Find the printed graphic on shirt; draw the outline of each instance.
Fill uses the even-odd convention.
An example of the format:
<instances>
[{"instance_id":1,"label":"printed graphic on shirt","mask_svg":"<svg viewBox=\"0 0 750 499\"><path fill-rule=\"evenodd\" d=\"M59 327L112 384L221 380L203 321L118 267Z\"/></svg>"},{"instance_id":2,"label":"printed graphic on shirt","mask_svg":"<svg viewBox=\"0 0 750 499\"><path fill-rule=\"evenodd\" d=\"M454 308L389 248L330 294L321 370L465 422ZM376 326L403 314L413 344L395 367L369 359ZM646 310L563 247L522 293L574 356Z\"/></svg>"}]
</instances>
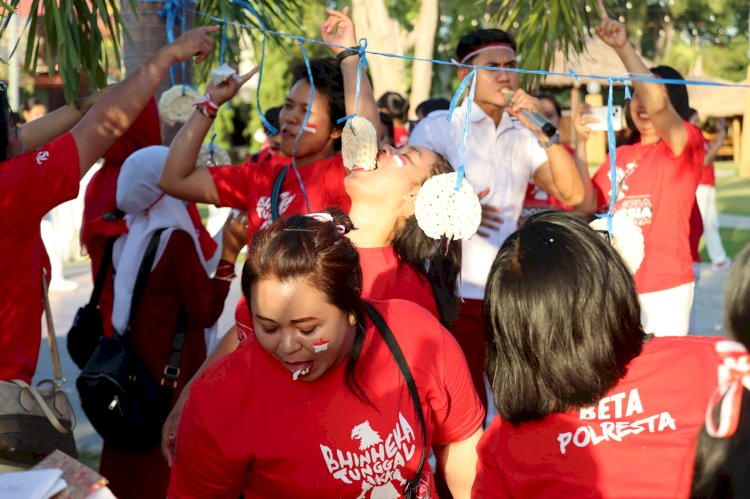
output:
<instances>
[{"instance_id":1,"label":"printed graphic on shirt","mask_svg":"<svg viewBox=\"0 0 750 499\"><path fill-rule=\"evenodd\" d=\"M653 210L650 195L632 196L628 197L626 192L630 189L627 183L628 178L636 169L639 164L632 162L626 165L625 169L620 168L616 168L616 182L615 187L617 199L615 212L621 212L629 218L637 225L642 226L647 225L652 223ZM606 174L612 182L611 171ZM606 192L608 198L611 196L611 191Z\"/></svg>"},{"instance_id":2,"label":"printed graphic on shirt","mask_svg":"<svg viewBox=\"0 0 750 499\"><path fill-rule=\"evenodd\" d=\"M39 151L36 156L36 160L37 164L41 166L43 162L47 161L50 155L49 151L43 150L44 151Z\"/></svg>"},{"instance_id":3,"label":"printed graphic on shirt","mask_svg":"<svg viewBox=\"0 0 750 499\"><path fill-rule=\"evenodd\" d=\"M262 196L259 200L256 207L256 211L259 217L264 220L259 229L264 229L270 226L272 222L271 205L271 200L270 196ZM282 192L279 197L279 215L283 215L286 211L293 200L295 199L296 195L288 192Z\"/></svg>"},{"instance_id":4,"label":"printed graphic on shirt","mask_svg":"<svg viewBox=\"0 0 750 499\"><path fill-rule=\"evenodd\" d=\"M637 435L645 431L652 433L665 431L669 429L677 431L676 422L667 411L644 416L644 408L637 388L629 391L615 394L602 398L597 406L581 408L579 419L583 421L591 421L591 424L581 426L574 431L561 433L557 437L561 454L566 454L571 443L575 446L581 448L602 443L619 442L630 435ZM622 418L630 418L623 422ZM608 421L613 419L618 421Z\"/></svg>"},{"instance_id":5,"label":"printed graphic on shirt","mask_svg":"<svg viewBox=\"0 0 750 499\"><path fill-rule=\"evenodd\" d=\"M395 499L400 497L408 481L402 474L402 470L415 453L417 448L415 432L400 412L399 419L392 431L384 438L374 429L367 420L355 426L351 432L351 438L358 447L350 449L333 449L325 445L320 444L321 452L329 471L333 477L347 484L361 484L361 493L358 498L383 499Z\"/></svg>"}]
</instances>

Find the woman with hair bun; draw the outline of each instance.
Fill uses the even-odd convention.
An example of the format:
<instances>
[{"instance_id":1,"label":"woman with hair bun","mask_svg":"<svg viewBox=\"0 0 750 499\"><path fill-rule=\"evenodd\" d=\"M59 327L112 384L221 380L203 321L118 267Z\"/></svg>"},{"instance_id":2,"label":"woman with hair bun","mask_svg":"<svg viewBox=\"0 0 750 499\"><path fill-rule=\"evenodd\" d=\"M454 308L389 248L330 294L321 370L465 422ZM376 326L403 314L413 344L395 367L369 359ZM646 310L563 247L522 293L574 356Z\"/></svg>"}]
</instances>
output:
<instances>
[{"instance_id":1,"label":"woman with hair bun","mask_svg":"<svg viewBox=\"0 0 750 499\"><path fill-rule=\"evenodd\" d=\"M474 465L484 412L473 387L463 354L450 333L426 310L405 300L363 301L361 297L362 277L358 251L344 234L353 227L347 216L337 210L282 219L256 234L250 246L242 278L243 292L250 306L255 333L253 341L243 341L235 352L214 363L194 384L180 424L168 497L275 497L397 497L408 489L425 498L433 487L433 471L425 458L432 447L454 497L467 497L474 478ZM374 325L380 315L398 346L387 342L386 327ZM412 395L406 372L412 373L416 399ZM399 349L406 364L399 365Z\"/></svg>"}]
</instances>

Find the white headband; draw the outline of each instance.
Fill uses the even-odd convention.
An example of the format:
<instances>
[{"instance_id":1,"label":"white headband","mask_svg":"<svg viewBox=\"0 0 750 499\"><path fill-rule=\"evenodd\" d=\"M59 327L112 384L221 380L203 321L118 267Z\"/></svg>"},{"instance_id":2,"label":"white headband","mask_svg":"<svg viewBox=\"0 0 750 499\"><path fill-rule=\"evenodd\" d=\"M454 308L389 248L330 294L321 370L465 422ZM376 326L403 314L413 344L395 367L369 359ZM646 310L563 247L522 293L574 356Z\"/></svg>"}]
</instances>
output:
<instances>
[{"instance_id":1,"label":"white headband","mask_svg":"<svg viewBox=\"0 0 750 499\"><path fill-rule=\"evenodd\" d=\"M509 44L505 43L498 43L496 44L486 45L475 50L471 52L464 56L460 62L460 64L465 64L467 60L482 52L484 52L493 49L504 49L510 52L515 60L515 50Z\"/></svg>"}]
</instances>

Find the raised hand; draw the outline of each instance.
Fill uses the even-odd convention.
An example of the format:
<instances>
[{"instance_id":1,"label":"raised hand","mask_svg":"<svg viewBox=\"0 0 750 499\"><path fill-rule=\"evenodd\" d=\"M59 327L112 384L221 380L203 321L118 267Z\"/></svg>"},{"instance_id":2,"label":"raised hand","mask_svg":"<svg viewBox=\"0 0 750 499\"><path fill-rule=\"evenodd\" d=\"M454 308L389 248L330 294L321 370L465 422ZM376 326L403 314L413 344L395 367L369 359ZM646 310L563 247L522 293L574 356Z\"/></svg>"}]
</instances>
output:
<instances>
[{"instance_id":1,"label":"raised hand","mask_svg":"<svg viewBox=\"0 0 750 499\"><path fill-rule=\"evenodd\" d=\"M579 106L573 118L573 122L576 132L576 140L586 142L589 137L592 130L589 124L598 122L599 121L591 116L586 116L591 113L591 106L588 104L584 104Z\"/></svg>"},{"instance_id":2,"label":"raised hand","mask_svg":"<svg viewBox=\"0 0 750 499\"><path fill-rule=\"evenodd\" d=\"M348 15L349 11L349 7L345 7L342 12L332 9L327 9L328 17L321 25L322 38L325 43L338 45L339 47L329 46L329 48L335 55L345 49L340 47L352 47L358 45L354 23Z\"/></svg>"},{"instance_id":3,"label":"raised hand","mask_svg":"<svg viewBox=\"0 0 750 499\"><path fill-rule=\"evenodd\" d=\"M208 27L200 27L189 31L183 34L179 37L167 47L171 52L176 62L181 62L196 56L195 64L199 64L207 58L213 46L213 40L210 34L219 30L221 26L212 26Z\"/></svg>"},{"instance_id":4,"label":"raised hand","mask_svg":"<svg viewBox=\"0 0 750 499\"><path fill-rule=\"evenodd\" d=\"M606 44L615 49L621 48L627 45L628 43L627 31L625 25L615 20L603 18L601 24L594 29L597 34Z\"/></svg>"},{"instance_id":5,"label":"raised hand","mask_svg":"<svg viewBox=\"0 0 750 499\"><path fill-rule=\"evenodd\" d=\"M217 85L210 81L207 85L205 90L215 104L220 105L234 97L238 92L241 87L259 71L260 67L258 65L245 75L242 75L240 81L236 81L234 77L231 77Z\"/></svg>"}]
</instances>

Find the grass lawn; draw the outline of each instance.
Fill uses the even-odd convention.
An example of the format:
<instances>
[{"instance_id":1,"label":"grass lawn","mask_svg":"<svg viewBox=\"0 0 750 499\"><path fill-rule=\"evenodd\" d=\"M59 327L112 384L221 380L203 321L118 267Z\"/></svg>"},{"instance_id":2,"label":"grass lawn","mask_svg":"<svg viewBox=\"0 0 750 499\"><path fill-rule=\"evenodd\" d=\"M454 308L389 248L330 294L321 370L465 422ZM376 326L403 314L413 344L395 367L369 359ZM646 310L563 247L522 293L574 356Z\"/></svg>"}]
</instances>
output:
<instances>
[{"instance_id":1,"label":"grass lawn","mask_svg":"<svg viewBox=\"0 0 750 499\"><path fill-rule=\"evenodd\" d=\"M720 228L720 234L726 253L733 261L736 256L750 241L750 231L740 229L726 228ZM703 262L711 262L706 251L704 241L701 239L700 248L700 254Z\"/></svg>"},{"instance_id":2,"label":"grass lawn","mask_svg":"<svg viewBox=\"0 0 750 499\"><path fill-rule=\"evenodd\" d=\"M750 216L750 179L735 176L731 177L717 177L717 208L719 213L727 213L741 215Z\"/></svg>"}]
</instances>

